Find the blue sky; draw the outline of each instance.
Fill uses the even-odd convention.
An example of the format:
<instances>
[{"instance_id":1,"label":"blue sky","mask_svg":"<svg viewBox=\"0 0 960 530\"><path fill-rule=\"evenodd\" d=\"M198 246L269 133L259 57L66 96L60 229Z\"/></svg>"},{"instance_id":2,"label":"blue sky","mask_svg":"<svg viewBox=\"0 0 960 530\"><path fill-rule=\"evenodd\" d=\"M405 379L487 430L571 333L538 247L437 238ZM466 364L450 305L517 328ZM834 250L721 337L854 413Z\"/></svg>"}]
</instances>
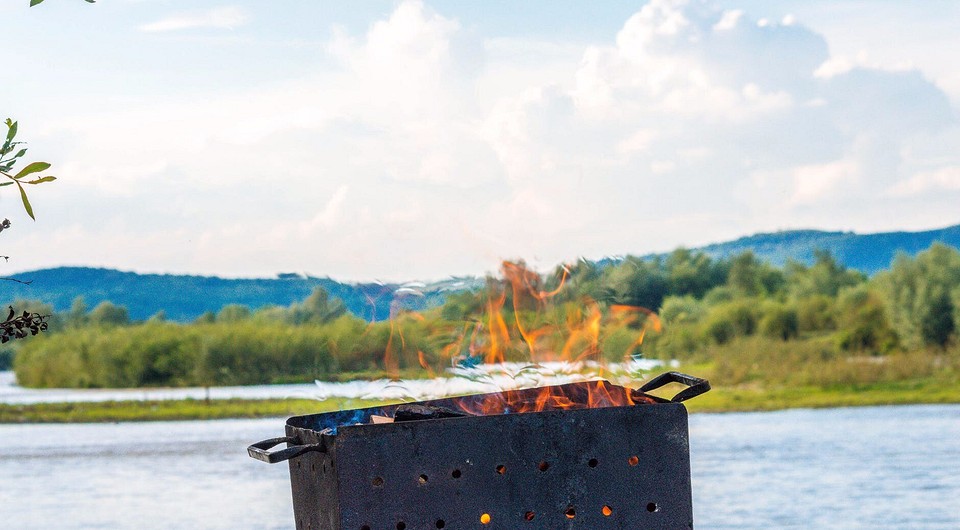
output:
<instances>
[{"instance_id":1,"label":"blue sky","mask_svg":"<svg viewBox=\"0 0 960 530\"><path fill-rule=\"evenodd\" d=\"M875 231L934 228L960 222L960 72L950 51L959 47L960 3L727 1L707 2L394 2L102 0L93 6L77 0L49 0L35 8L10 0L0 5L8 46L1 113L19 120L34 157L52 162L59 181L30 190L38 221L26 219L13 193L0 194L0 204L16 228L2 234L11 272L69 264L154 272L257 276L296 271L348 280L431 279L496 270L500 258L524 258L542 269L583 256L654 252L718 241L760 231L799 228Z\"/></svg>"}]
</instances>

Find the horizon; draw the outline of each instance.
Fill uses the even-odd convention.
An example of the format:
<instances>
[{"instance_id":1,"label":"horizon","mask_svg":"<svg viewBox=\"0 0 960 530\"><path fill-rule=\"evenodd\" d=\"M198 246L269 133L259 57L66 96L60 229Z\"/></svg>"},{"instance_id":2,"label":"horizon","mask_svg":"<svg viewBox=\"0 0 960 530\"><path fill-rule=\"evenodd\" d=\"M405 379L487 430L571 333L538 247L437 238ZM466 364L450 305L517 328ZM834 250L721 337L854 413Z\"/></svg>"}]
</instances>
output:
<instances>
[{"instance_id":1,"label":"horizon","mask_svg":"<svg viewBox=\"0 0 960 530\"><path fill-rule=\"evenodd\" d=\"M27 271L71 265L158 274L265 279L290 270L350 282L475 276L495 271L501 259L520 258L539 271L580 256L645 255L803 228L860 233L915 232L955 224L960 194L960 76L946 51L959 42L960 5L839 2L734 1L556 2L462 4L445 0L270 6L248 0L195 2L185 9L175 2L84 2L63 0L29 8L26 1L1 5L14 45L9 65L17 81L6 86L4 116L20 121L20 138L30 143L27 159L49 161L57 182L29 190L38 221L29 221L9 187L0 196L14 229L3 234L9 270Z\"/></svg>"},{"instance_id":2,"label":"horizon","mask_svg":"<svg viewBox=\"0 0 960 530\"><path fill-rule=\"evenodd\" d=\"M141 275L174 276L213 278L227 280L281 280L281 275L294 274L303 279L327 279L346 285L396 285L400 286L417 283L434 284L452 280L481 278L486 276L499 277L499 265L506 261L518 261L522 258L505 258L498 263L498 269L489 270L474 274L448 274L442 277L393 279L372 278L360 279L343 279L327 274L311 271L277 271L268 276L231 276L190 272L152 271L144 271L105 266L96 266L77 264L64 264L15 272L10 276L16 276L32 272L61 269L85 269L104 270ZM677 246L669 249L641 254L621 253L596 257L580 256L551 264L545 264L543 269L530 268L540 274L548 274L560 266L583 260L597 262L607 259L618 259L628 256L647 258L653 256L662 256L681 249L699 251L714 246L720 246L756 237L803 232L811 232L825 234L848 234L858 236L865 236L891 234L916 234L940 231L960 227L960 223L945 226L912 231L904 230L865 233L848 230L824 230L811 228L786 229L769 232L758 232L739 236L729 240L712 242L696 247Z\"/></svg>"}]
</instances>

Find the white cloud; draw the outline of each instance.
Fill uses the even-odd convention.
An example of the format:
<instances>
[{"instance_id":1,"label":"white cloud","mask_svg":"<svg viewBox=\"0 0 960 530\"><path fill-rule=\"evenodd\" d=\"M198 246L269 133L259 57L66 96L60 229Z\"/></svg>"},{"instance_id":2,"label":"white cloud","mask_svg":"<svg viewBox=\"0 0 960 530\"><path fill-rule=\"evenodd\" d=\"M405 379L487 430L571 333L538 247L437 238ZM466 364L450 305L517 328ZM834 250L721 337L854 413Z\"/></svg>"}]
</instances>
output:
<instances>
[{"instance_id":1,"label":"white cloud","mask_svg":"<svg viewBox=\"0 0 960 530\"><path fill-rule=\"evenodd\" d=\"M185 13L171 16L140 26L139 29L144 32L165 32L204 28L225 29L233 29L247 23L250 18L246 11L238 7L221 7L199 12Z\"/></svg>"},{"instance_id":2,"label":"white cloud","mask_svg":"<svg viewBox=\"0 0 960 530\"><path fill-rule=\"evenodd\" d=\"M791 201L796 204L814 204L836 194L840 188L854 184L859 180L861 173L860 167L855 160L843 159L821 164L816 164L799 167L793 170L793 176L795 183L795 192Z\"/></svg>"},{"instance_id":3,"label":"white cloud","mask_svg":"<svg viewBox=\"0 0 960 530\"><path fill-rule=\"evenodd\" d=\"M917 72L880 70L865 62L832 57L822 36L793 19L762 24L743 11L719 11L703 4L653 0L628 19L616 35L589 45L484 38L473 29L419 2L404 2L363 31L340 30L323 51L325 61L297 78L250 90L135 104L89 114L78 113L48 125L47 137L68 138L70 158L59 166L61 181L49 190L51 219L69 225L72 201L81 195L108 221L63 230L52 250L21 251L43 263L71 251L81 261L103 258L89 249L137 248L135 225L142 225L152 252L117 254L115 266L241 275L300 270L349 279L410 279L493 270L499 257L523 257L549 265L574 257L650 251L702 243L755 230L805 226L901 228L888 212L899 197L955 196L960 201L956 113L940 90ZM948 202L923 208L924 220L940 215L946 224L956 221ZM248 258L251 247L259 250L257 261Z\"/></svg>"},{"instance_id":4,"label":"white cloud","mask_svg":"<svg viewBox=\"0 0 960 530\"><path fill-rule=\"evenodd\" d=\"M303 233L309 234L318 228L329 229L335 227L341 215L341 210L349 188L345 183L337 188L324 207L307 225L300 227Z\"/></svg>"},{"instance_id":5,"label":"white cloud","mask_svg":"<svg viewBox=\"0 0 960 530\"><path fill-rule=\"evenodd\" d=\"M933 192L960 192L960 165L944 167L933 170L916 173L908 179L897 183L888 190L888 194L895 197L902 197L915 196Z\"/></svg>"}]
</instances>

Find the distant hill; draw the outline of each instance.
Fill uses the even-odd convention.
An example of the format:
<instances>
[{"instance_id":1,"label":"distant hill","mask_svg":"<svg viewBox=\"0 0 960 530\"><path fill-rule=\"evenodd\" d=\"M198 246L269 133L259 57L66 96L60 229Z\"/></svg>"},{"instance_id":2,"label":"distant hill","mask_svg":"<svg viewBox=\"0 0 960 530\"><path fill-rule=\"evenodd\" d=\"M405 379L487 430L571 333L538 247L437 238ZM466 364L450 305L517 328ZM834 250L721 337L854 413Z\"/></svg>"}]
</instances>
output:
<instances>
[{"instance_id":1,"label":"distant hill","mask_svg":"<svg viewBox=\"0 0 960 530\"><path fill-rule=\"evenodd\" d=\"M798 230L756 234L728 242L708 245L699 249L714 257L725 257L751 250L761 259L779 266L791 259L807 264L813 263L815 251L819 249L827 250L841 263L850 268L859 270L870 275L888 268L897 253L902 252L913 255L928 248L935 242L941 242L960 249L960 224L946 228L917 232L894 232L870 234L859 234L852 232L834 232L811 230Z\"/></svg>"},{"instance_id":2,"label":"distant hill","mask_svg":"<svg viewBox=\"0 0 960 530\"><path fill-rule=\"evenodd\" d=\"M8 302L18 298L41 300L53 304L57 311L66 311L76 297L82 296L90 309L105 300L127 307L132 319L143 320L163 310L169 320L190 321L208 311L216 312L226 304L240 304L255 308L273 304L285 306L304 299L318 286L344 301L352 313L368 320L382 320L388 317L392 302L401 301L404 307L415 309L440 305L448 292L478 288L484 283L481 278L456 278L436 283L380 284L376 283L346 284L327 278L319 278L290 273L279 274L276 279L226 279L215 277L133 273L108 269L77 267L60 267L17 274L18 279L33 280L31 286L9 283L3 286L2 299ZM960 225L937 230L870 234L801 230L752 235L728 242L709 245L699 249L715 257L725 257L750 250L762 259L780 266L790 259L812 264L816 249L827 249L844 265L871 274L887 268L898 251L913 255L939 241L960 249Z\"/></svg>"},{"instance_id":3,"label":"distant hill","mask_svg":"<svg viewBox=\"0 0 960 530\"><path fill-rule=\"evenodd\" d=\"M369 320L383 320L389 317L391 303L402 297L404 307L423 308L441 304L446 291L476 287L475 279L454 279L429 285L419 284L382 284L376 283L348 284L329 279L282 273L275 279L228 279L213 277L159 274L142 274L99 268L61 267L17 274L18 278L31 281L31 285L10 284L3 287L3 299L8 302L18 298L39 300L52 304L57 311L67 311L76 297L82 296L89 310L104 300L127 307L133 320L144 320L162 310L169 320L190 321L208 311L216 312L226 304L242 304L255 309L272 304L286 306L304 299L317 287L322 287L334 297L342 299L351 313Z\"/></svg>"}]
</instances>

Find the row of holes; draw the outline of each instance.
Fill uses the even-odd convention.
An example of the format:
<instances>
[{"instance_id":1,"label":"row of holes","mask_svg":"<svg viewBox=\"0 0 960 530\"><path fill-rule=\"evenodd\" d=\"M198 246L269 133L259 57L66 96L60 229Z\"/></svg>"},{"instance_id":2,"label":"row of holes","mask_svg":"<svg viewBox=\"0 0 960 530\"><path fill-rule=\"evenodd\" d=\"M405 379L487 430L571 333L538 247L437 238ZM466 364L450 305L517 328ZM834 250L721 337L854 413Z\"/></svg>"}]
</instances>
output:
<instances>
[{"instance_id":1,"label":"row of holes","mask_svg":"<svg viewBox=\"0 0 960 530\"><path fill-rule=\"evenodd\" d=\"M310 466L312 472L316 472L317 468L316 463L312 463ZM325 463L322 466L322 473L325 474L327 473L327 467ZM302 468L302 462L298 459L296 463L298 469ZM332 461L330 467L332 471L334 468L334 464Z\"/></svg>"},{"instance_id":2,"label":"row of holes","mask_svg":"<svg viewBox=\"0 0 960 530\"><path fill-rule=\"evenodd\" d=\"M542 461L538 463L537 468L542 472L548 471L550 463L546 461ZM384 485L384 478L377 476L372 481L373 487L380 487ZM636 456L630 456L627 461L630 466L635 466L639 464L639 458ZM502 475L506 473L507 469L505 465L501 464L495 467L496 473ZM428 483L429 477L425 474L421 474L418 478L419 484L424 485ZM587 463L589 467L594 468L599 465L599 461L595 458L591 458ZM461 469L455 469L451 472L451 476L456 479L460 478L462 475Z\"/></svg>"},{"instance_id":3,"label":"row of holes","mask_svg":"<svg viewBox=\"0 0 960 530\"><path fill-rule=\"evenodd\" d=\"M576 516L576 508L570 504L564 512L565 517L573 520ZM480 516L479 520L481 524L486 525L492 523L492 518L489 514L485 513ZM606 517L613 516L613 510L609 505L604 505L600 512ZM537 517L534 511L527 511L523 517L525 521L532 521ZM651 502L646 507L647 511L652 513L659 511L659 506L655 503ZM435 523L436 528L441 529L446 527L446 522L442 519L438 519ZM397 522L396 530L406 530L406 523L402 522ZM365 525L359 530L370 530L370 526Z\"/></svg>"}]
</instances>

